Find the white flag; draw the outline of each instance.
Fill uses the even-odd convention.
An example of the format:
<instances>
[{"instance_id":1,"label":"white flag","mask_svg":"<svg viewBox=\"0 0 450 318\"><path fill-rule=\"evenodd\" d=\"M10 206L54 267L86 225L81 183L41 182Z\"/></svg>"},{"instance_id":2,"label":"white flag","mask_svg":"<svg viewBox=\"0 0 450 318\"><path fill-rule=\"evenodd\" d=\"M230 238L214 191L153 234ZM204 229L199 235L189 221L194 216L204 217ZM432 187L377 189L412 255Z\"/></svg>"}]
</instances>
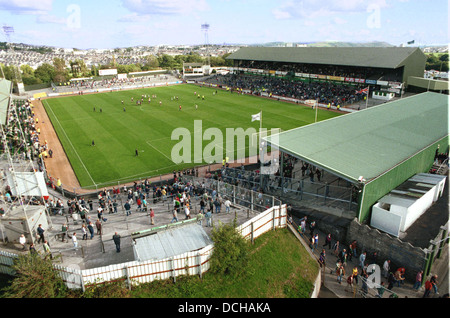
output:
<instances>
[{"instance_id":1,"label":"white flag","mask_svg":"<svg viewBox=\"0 0 450 318\"><path fill-rule=\"evenodd\" d=\"M259 113L255 115L252 115L252 122L256 121L260 121L261 119L261 113Z\"/></svg>"}]
</instances>

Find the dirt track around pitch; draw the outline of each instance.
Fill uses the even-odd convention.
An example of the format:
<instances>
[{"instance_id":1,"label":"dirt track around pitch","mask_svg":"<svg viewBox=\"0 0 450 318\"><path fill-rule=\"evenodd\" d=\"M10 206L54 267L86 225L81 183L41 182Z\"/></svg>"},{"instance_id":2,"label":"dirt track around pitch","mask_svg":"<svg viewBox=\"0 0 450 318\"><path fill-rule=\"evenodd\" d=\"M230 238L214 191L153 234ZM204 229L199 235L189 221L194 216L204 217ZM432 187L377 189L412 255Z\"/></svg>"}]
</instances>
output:
<instances>
[{"instance_id":1,"label":"dirt track around pitch","mask_svg":"<svg viewBox=\"0 0 450 318\"><path fill-rule=\"evenodd\" d=\"M41 100L36 100L32 101L33 109L35 116L38 120L36 128L40 130L39 140L41 144L47 142L48 146L53 152L52 158L44 158L44 161L48 176L53 178L55 183L59 177L64 188L70 191L76 190L80 192L80 185L73 169L48 115Z\"/></svg>"}]
</instances>

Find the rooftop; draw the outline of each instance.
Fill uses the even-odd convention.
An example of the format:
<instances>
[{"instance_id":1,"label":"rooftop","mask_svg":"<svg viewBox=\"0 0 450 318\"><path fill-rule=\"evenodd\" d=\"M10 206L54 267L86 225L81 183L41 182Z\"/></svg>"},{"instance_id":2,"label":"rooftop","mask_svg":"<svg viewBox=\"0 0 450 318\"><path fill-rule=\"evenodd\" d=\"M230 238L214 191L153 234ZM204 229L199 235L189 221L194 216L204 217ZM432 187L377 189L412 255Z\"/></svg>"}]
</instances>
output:
<instances>
[{"instance_id":1,"label":"rooftop","mask_svg":"<svg viewBox=\"0 0 450 318\"><path fill-rule=\"evenodd\" d=\"M384 47L380 48L374 47L282 47L244 47L229 56L227 59L236 60L268 61L294 63L319 64L383 68L394 69L403 66L407 58L420 49L412 47L406 47L402 48L396 47Z\"/></svg>"},{"instance_id":2,"label":"rooftop","mask_svg":"<svg viewBox=\"0 0 450 318\"><path fill-rule=\"evenodd\" d=\"M269 143L277 147L282 151L335 174L351 182L357 182L361 176L368 181L376 178L419 152L449 135L449 109L448 96L436 93L427 92L338 117L317 123L301 127L266 138Z\"/></svg>"}]
</instances>

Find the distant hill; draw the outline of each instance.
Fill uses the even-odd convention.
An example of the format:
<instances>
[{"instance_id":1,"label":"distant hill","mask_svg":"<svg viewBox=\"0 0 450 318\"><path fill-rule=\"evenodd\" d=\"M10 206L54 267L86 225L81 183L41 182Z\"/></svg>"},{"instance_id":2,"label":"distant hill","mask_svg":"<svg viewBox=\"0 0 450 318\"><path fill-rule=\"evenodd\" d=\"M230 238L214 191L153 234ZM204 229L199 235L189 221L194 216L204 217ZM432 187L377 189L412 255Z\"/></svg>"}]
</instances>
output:
<instances>
[{"instance_id":1,"label":"distant hill","mask_svg":"<svg viewBox=\"0 0 450 318\"><path fill-rule=\"evenodd\" d=\"M300 45L310 47L395 47L387 42L375 42L377 41L371 42L334 42L328 41L326 42L298 43L294 42L270 42L262 44L258 44L250 45L251 46L275 47L281 47L294 46Z\"/></svg>"},{"instance_id":2,"label":"distant hill","mask_svg":"<svg viewBox=\"0 0 450 318\"><path fill-rule=\"evenodd\" d=\"M386 42L378 42L373 42L324 42L320 42L308 44L309 47L394 47L394 45L392 45Z\"/></svg>"}]
</instances>

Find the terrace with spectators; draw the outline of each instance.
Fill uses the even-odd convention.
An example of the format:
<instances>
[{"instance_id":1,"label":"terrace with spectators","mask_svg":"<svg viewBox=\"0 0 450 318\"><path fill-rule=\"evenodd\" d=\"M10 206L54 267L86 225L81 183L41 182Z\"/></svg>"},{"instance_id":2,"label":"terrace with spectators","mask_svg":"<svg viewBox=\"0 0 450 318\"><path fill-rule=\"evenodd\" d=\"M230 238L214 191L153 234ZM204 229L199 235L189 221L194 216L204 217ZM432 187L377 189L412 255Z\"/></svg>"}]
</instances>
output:
<instances>
[{"instance_id":1,"label":"terrace with spectators","mask_svg":"<svg viewBox=\"0 0 450 318\"><path fill-rule=\"evenodd\" d=\"M229 74L221 76L215 76L208 79L204 82L246 90L250 90L254 94L258 95L264 92L271 95L286 97L301 100L316 100L322 104L330 104L334 106L352 104L359 102L367 95L360 91L368 86L360 84L354 85L342 85L335 82L306 82L289 79L252 75L243 75Z\"/></svg>"}]
</instances>

